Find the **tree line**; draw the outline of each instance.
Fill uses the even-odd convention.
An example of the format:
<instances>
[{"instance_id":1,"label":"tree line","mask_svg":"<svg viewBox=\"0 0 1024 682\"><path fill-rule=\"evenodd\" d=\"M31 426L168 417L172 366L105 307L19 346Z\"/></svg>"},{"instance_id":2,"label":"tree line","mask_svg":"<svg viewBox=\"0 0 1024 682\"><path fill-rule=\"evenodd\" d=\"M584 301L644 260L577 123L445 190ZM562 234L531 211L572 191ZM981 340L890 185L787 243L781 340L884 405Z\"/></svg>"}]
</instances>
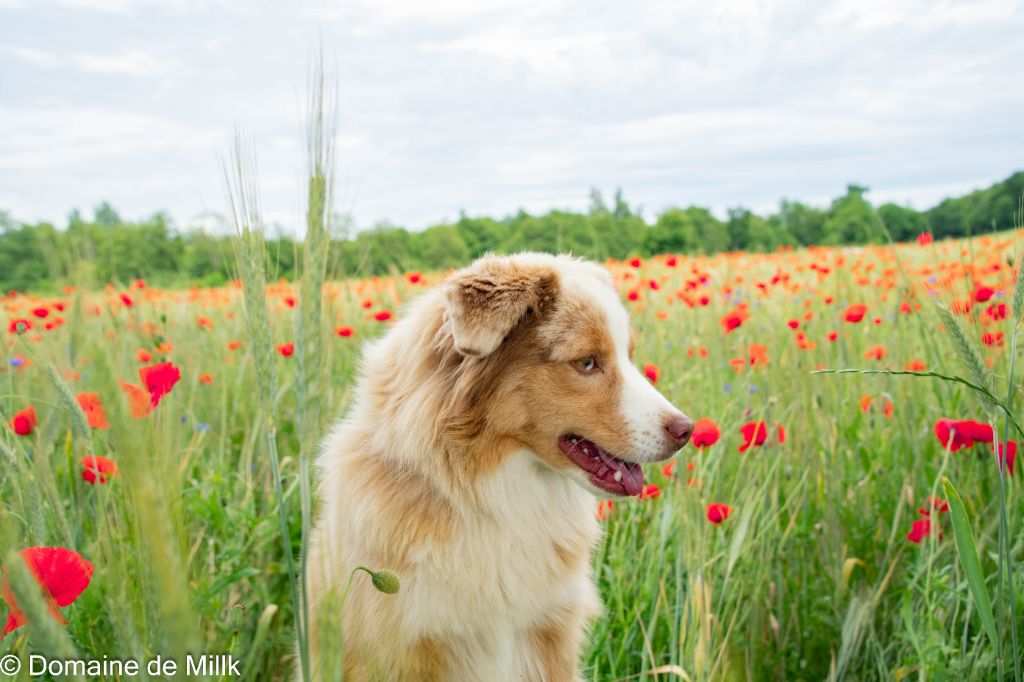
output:
<instances>
[{"instance_id":1,"label":"tree line","mask_svg":"<svg viewBox=\"0 0 1024 682\"><path fill-rule=\"evenodd\" d=\"M357 232L345 216L335 218L329 261L332 276L365 276L415 270L435 270L458 266L486 252L507 253L525 250L569 252L599 260L666 253L709 254L725 251L768 251L787 246L863 244L910 240L923 231L939 239L1013 228L1019 199L1024 193L1024 170L987 188L945 200L924 212L890 202L875 207L866 199L867 187L849 184L846 193L823 208L784 199L776 212L763 216L741 207L730 209L723 220L703 207L668 208L649 223L618 191L610 202L593 189L587 212L553 210L540 216L521 211L501 219L460 215L458 220L414 231L386 223ZM49 291L68 281L93 286L144 278L158 285L221 285L234 277L233 237L215 235L201 229L178 230L164 212L140 221L125 221L108 203L101 203L89 221L73 210L63 230L49 223L24 224L0 210L0 289ZM274 277L294 278L300 243L279 228L268 239L268 270Z\"/></svg>"}]
</instances>

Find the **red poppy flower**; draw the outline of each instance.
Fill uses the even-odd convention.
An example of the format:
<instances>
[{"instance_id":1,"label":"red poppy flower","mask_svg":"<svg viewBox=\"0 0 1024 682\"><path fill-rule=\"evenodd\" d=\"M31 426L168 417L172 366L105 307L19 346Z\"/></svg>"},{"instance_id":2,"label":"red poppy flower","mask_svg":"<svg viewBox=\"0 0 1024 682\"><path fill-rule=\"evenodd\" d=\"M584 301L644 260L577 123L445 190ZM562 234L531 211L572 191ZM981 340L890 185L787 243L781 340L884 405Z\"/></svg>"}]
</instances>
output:
<instances>
[{"instance_id":1,"label":"red poppy flower","mask_svg":"<svg viewBox=\"0 0 1024 682\"><path fill-rule=\"evenodd\" d=\"M368 299L363 301L361 305L365 309L370 309L373 305L373 301Z\"/></svg>"},{"instance_id":2,"label":"red poppy flower","mask_svg":"<svg viewBox=\"0 0 1024 682\"><path fill-rule=\"evenodd\" d=\"M727 334L740 327L750 316L749 310L744 306L741 305L736 307L731 311L725 314L720 321L724 333Z\"/></svg>"},{"instance_id":3,"label":"red poppy flower","mask_svg":"<svg viewBox=\"0 0 1024 682\"><path fill-rule=\"evenodd\" d=\"M131 297L125 293L121 293L120 298L121 302L127 307L133 307L133 301Z\"/></svg>"},{"instance_id":4,"label":"red poppy flower","mask_svg":"<svg viewBox=\"0 0 1024 682\"><path fill-rule=\"evenodd\" d=\"M766 422L760 421L758 422L748 422L740 427L740 431L744 439L744 443L740 445L738 452L744 452L753 446L763 446L767 440L768 432ZM780 424L777 428L777 442L781 444L785 442L785 431Z\"/></svg>"},{"instance_id":5,"label":"red poppy flower","mask_svg":"<svg viewBox=\"0 0 1024 682\"><path fill-rule=\"evenodd\" d=\"M354 332L353 328L349 326L337 326L334 331L339 337L343 337L347 338L352 336Z\"/></svg>"},{"instance_id":6,"label":"red poppy flower","mask_svg":"<svg viewBox=\"0 0 1024 682\"><path fill-rule=\"evenodd\" d=\"M931 512L945 513L949 511L949 505L944 499L932 497L927 497L922 506L918 509L918 513L923 516L930 516Z\"/></svg>"},{"instance_id":7,"label":"red poppy flower","mask_svg":"<svg viewBox=\"0 0 1024 682\"><path fill-rule=\"evenodd\" d=\"M667 462L661 469L663 475L667 478L672 478L675 473L675 469L677 465L677 460L673 459Z\"/></svg>"},{"instance_id":8,"label":"red poppy flower","mask_svg":"<svg viewBox=\"0 0 1024 682\"><path fill-rule=\"evenodd\" d=\"M242 342L238 340L232 340L227 343L227 349L230 351L234 351L240 349L242 345Z\"/></svg>"},{"instance_id":9,"label":"red poppy flower","mask_svg":"<svg viewBox=\"0 0 1024 682\"><path fill-rule=\"evenodd\" d=\"M696 421L692 435L691 442L695 447L704 448L714 445L719 439L721 434L717 423L708 418L701 418Z\"/></svg>"},{"instance_id":10,"label":"red poppy flower","mask_svg":"<svg viewBox=\"0 0 1024 682\"><path fill-rule=\"evenodd\" d=\"M765 365L770 363L765 345L754 343L749 346L749 362L750 366Z\"/></svg>"},{"instance_id":11,"label":"red poppy flower","mask_svg":"<svg viewBox=\"0 0 1024 682\"><path fill-rule=\"evenodd\" d=\"M933 533L932 521L928 518L923 518L913 522L911 531L906 536L908 540L916 544L920 544L923 540ZM937 535L939 540L944 539L940 530Z\"/></svg>"},{"instance_id":12,"label":"red poppy flower","mask_svg":"<svg viewBox=\"0 0 1024 682\"><path fill-rule=\"evenodd\" d=\"M987 302L995 293L993 289L985 286L978 286L974 292L974 298L975 302L982 303Z\"/></svg>"},{"instance_id":13,"label":"red poppy flower","mask_svg":"<svg viewBox=\"0 0 1024 682\"><path fill-rule=\"evenodd\" d=\"M978 422L973 420L964 420L957 423L957 427L970 439L977 442L992 443L994 440L993 430L990 424Z\"/></svg>"},{"instance_id":14,"label":"red poppy flower","mask_svg":"<svg viewBox=\"0 0 1024 682\"><path fill-rule=\"evenodd\" d=\"M659 497L661 493L661 488L654 483L645 485L637 498L642 500L646 499L653 499Z\"/></svg>"},{"instance_id":15,"label":"red poppy flower","mask_svg":"<svg viewBox=\"0 0 1024 682\"><path fill-rule=\"evenodd\" d=\"M411 272L407 273L406 277L410 284L416 284L420 281L422 277L422 273L418 272Z\"/></svg>"},{"instance_id":16,"label":"red poppy flower","mask_svg":"<svg viewBox=\"0 0 1024 682\"><path fill-rule=\"evenodd\" d=\"M296 300L294 296L284 296L283 301L288 308L294 308L296 305Z\"/></svg>"},{"instance_id":17,"label":"red poppy flower","mask_svg":"<svg viewBox=\"0 0 1024 682\"><path fill-rule=\"evenodd\" d=\"M109 426L102 403L97 393L82 393L77 396L77 401L87 418L89 426L94 429L108 429Z\"/></svg>"},{"instance_id":18,"label":"red poppy flower","mask_svg":"<svg viewBox=\"0 0 1024 682\"><path fill-rule=\"evenodd\" d=\"M109 479L117 476L119 472L118 468L115 462L106 457L91 455L82 459L82 476L85 481L91 484L102 483L106 483Z\"/></svg>"},{"instance_id":19,"label":"red poppy flower","mask_svg":"<svg viewBox=\"0 0 1024 682\"><path fill-rule=\"evenodd\" d=\"M614 505L613 500L603 500L598 503L597 516L599 520L603 521L608 519L614 513Z\"/></svg>"},{"instance_id":20,"label":"red poppy flower","mask_svg":"<svg viewBox=\"0 0 1024 682\"><path fill-rule=\"evenodd\" d=\"M32 320L21 318L19 319L12 319L9 324L8 328L8 332L12 334L18 334L30 331L33 327Z\"/></svg>"},{"instance_id":21,"label":"red poppy flower","mask_svg":"<svg viewBox=\"0 0 1024 682\"><path fill-rule=\"evenodd\" d=\"M904 367L904 371L911 371L922 372L927 370L927 366L925 362L917 359L911 359Z\"/></svg>"},{"instance_id":22,"label":"red poppy flower","mask_svg":"<svg viewBox=\"0 0 1024 682\"><path fill-rule=\"evenodd\" d=\"M162 398L169 393L174 386L180 379L180 369L169 362L162 362L151 366L140 368L139 373L142 383L150 394L153 408L157 406Z\"/></svg>"},{"instance_id":23,"label":"red poppy flower","mask_svg":"<svg viewBox=\"0 0 1024 682\"><path fill-rule=\"evenodd\" d=\"M844 314L844 319L850 323L858 323L862 321L867 311L867 306L859 303L848 306Z\"/></svg>"},{"instance_id":24,"label":"red poppy flower","mask_svg":"<svg viewBox=\"0 0 1024 682\"><path fill-rule=\"evenodd\" d=\"M199 383L208 385L213 383L213 376L207 373L199 375L198 379Z\"/></svg>"},{"instance_id":25,"label":"red poppy flower","mask_svg":"<svg viewBox=\"0 0 1024 682\"><path fill-rule=\"evenodd\" d=\"M656 384L658 380L660 374L660 370L658 366L653 364L648 364L643 365L643 373L651 382Z\"/></svg>"},{"instance_id":26,"label":"red poppy flower","mask_svg":"<svg viewBox=\"0 0 1024 682\"><path fill-rule=\"evenodd\" d=\"M668 267L673 267L673 268L677 266L677 258L674 256L669 256L665 261L665 265Z\"/></svg>"},{"instance_id":27,"label":"red poppy flower","mask_svg":"<svg viewBox=\"0 0 1024 682\"><path fill-rule=\"evenodd\" d=\"M205 329L212 329L214 325L212 321L207 317L201 315L197 317L197 323L200 328Z\"/></svg>"},{"instance_id":28,"label":"red poppy flower","mask_svg":"<svg viewBox=\"0 0 1024 682\"><path fill-rule=\"evenodd\" d=\"M20 556L46 595L50 610L56 620L62 624L66 624L58 608L70 605L89 585L94 569L92 564L75 551L58 547L32 547L21 550ZM2 594L11 609L0 637L27 623L25 616L18 608L5 575L2 586Z\"/></svg>"},{"instance_id":29,"label":"red poppy flower","mask_svg":"<svg viewBox=\"0 0 1024 682\"><path fill-rule=\"evenodd\" d=\"M787 326L792 329L797 329L800 325L800 321L796 319L789 319L787 322Z\"/></svg>"},{"instance_id":30,"label":"red poppy flower","mask_svg":"<svg viewBox=\"0 0 1024 682\"><path fill-rule=\"evenodd\" d=\"M131 411L133 418L139 419L145 417L152 411L153 407L152 400L150 394L143 389L136 385L120 381L120 386L129 399Z\"/></svg>"},{"instance_id":31,"label":"red poppy flower","mask_svg":"<svg viewBox=\"0 0 1024 682\"><path fill-rule=\"evenodd\" d=\"M998 459L1000 467L1005 466L1010 476L1013 476L1014 472L1017 444L1014 440L1010 440L1005 443L999 443Z\"/></svg>"},{"instance_id":32,"label":"red poppy flower","mask_svg":"<svg viewBox=\"0 0 1024 682\"><path fill-rule=\"evenodd\" d=\"M1005 303L995 303L987 307L985 311L985 315L994 321L999 321L1005 319L1007 315L1007 307Z\"/></svg>"},{"instance_id":33,"label":"red poppy flower","mask_svg":"<svg viewBox=\"0 0 1024 682\"><path fill-rule=\"evenodd\" d=\"M982 334L982 342L986 345L994 347L1001 347L1004 342L1004 332L986 332Z\"/></svg>"},{"instance_id":34,"label":"red poppy flower","mask_svg":"<svg viewBox=\"0 0 1024 682\"><path fill-rule=\"evenodd\" d=\"M934 432L940 443L944 448L948 445L951 451L956 451L962 448L971 448L975 442L984 442L991 443L993 439L993 433L990 425L968 420L959 421L948 419L940 419L935 423Z\"/></svg>"},{"instance_id":35,"label":"red poppy flower","mask_svg":"<svg viewBox=\"0 0 1024 682\"><path fill-rule=\"evenodd\" d=\"M933 237L931 233L927 232L923 232L918 234L917 238L918 244L924 246L933 243Z\"/></svg>"},{"instance_id":36,"label":"red poppy flower","mask_svg":"<svg viewBox=\"0 0 1024 682\"><path fill-rule=\"evenodd\" d=\"M276 348L279 354L283 357L291 357L294 353L294 344L291 342L287 342L282 344L278 344Z\"/></svg>"},{"instance_id":37,"label":"red poppy flower","mask_svg":"<svg viewBox=\"0 0 1024 682\"><path fill-rule=\"evenodd\" d=\"M382 310L374 313L374 319L380 322L385 322L391 320L393 316L391 311L387 310Z\"/></svg>"},{"instance_id":38,"label":"red poppy flower","mask_svg":"<svg viewBox=\"0 0 1024 682\"><path fill-rule=\"evenodd\" d=\"M838 333L835 331L830 331L827 336L827 337L830 342L834 342L836 341L838 337Z\"/></svg>"},{"instance_id":39,"label":"red poppy flower","mask_svg":"<svg viewBox=\"0 0 1024 682\"><path fill-rule=\"evenodd\" d=\"M884 346L876 346L868 349L864 354L864 358L867 359L882 360L885 356L887 351Z\"/></svg>"},{"instance_id":40,"label":"red poppy flower","mask_svg":"<svg viewBox=\"0 0 1024 682\"><path fill-rule=\"evenodd\" d=\"M640 268L642 265L642 259L635 257L629 260L630 266L634 268Z\"/></svg>"},{"instance_id":41,"label":"red poppy flower","mask_svg":"<svg viewBox=\"0 0 1024 682\"><path fill-rule=\"evenodd\" d=\"M956 451L963 447L969 447L973 446L973 440L970 439L957 428L957 421L948 419L938 419L934 426L934 432L941 445L944 447L948 446L951 451Z\"/></svg>"},{"instance_id":42,"label":"red poppy flower","mask_svg":"<svg viewBox=\"0 0 1024 682\"><path fill-rule=\"evenodd\" d=\"M14 414L8 425L11 430L16 434L20 436L27 436L31 434L37 422L34 406L30 406Z\"/></svg>"},{"instance_id":43,"label":"red poppy flower","mask_svg":"<svg viewBox=\"0 0 1024 682\"><path fill-rule=\"evenodd\" d=\"M33 309L32 314L36 317L41 319L46 318L49 314L49 309L45 307L41 306Z\"/></svg>"},{"instance_id":44,"label":"red poppy flower","mask_svg":"<svg viewBox=\"0 0 1024 682\"><path fill-rule=\"evenodd\" d=\"M638 301L640 297L639 291L635 289L631 289L627 294L627 299L632 302Z\"/></svg>"},{"instance_id":45,"label":"red poppy flower","mask_svg":"<svg viewBox=\"0 0 1024 682\"><path fill-rule=\"evenodd\" d=\"M723 503L711 503L706 506L706 517L709 522L715 525L719 525L730 516L733 510L731 507Z\"/></svg>"},{"instance_id":46,"label":"red poppy flower","mask_svg":"<svg viewBox=\"0 0 1024 682\"><path fill-rule=\"evenodd\" d=\"M953 312L960 315L966 315L970 313L972 302L969 300L953 300L950 307Z\"/></svg>"},{"instance_id":47,"label":"red poppy flower","mask_svg":"<svg viewBox=\"0 0 1024 682\"><path fill-rule=\"evenodd\" d=\"M149 350L145 349L139 349L136 353L137 360L141 363L147 363L151 362L153 358L152 354Z\"/></svg>"}]
</instances>

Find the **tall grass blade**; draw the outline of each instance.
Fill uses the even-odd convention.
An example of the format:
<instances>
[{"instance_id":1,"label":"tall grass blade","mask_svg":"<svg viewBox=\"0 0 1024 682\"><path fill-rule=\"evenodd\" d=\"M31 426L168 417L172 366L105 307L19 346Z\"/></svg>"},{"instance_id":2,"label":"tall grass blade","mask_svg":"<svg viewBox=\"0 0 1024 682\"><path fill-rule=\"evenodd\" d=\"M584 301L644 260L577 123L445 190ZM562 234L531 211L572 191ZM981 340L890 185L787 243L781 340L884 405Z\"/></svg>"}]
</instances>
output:
<instances>
[{"instance_id":1,"label":"tall grass blade","mask_svg":"<svg viewBox=\"0 0 1024 682\"><path fill-rule=\"evenodd\" d=\"M242 280L246 315L246 326L252 345L252 353L256 370L260 412L264 420L264 431L270 462L278 513L278 521L291 600L296 622L296 635L300 656L301 675L306 682L310 681L309 649L302 617L302 601L299 596L299 578L293 553L278 451L274 401L276 381L273 369L273 353L267 320L266 285L266 250L258 208L255 159L246 153L240 138L237 134L230 163L225 169L229 204L237 235L237 257L239 273Z\"/></svg>"},{"instance_id":2,"label":"tall grass blade","mask_svg":"<svg viewBox=\"0 0 1024 682\"><path fill-rule=\"evenodd\" d=\"M944 476L942 482L950 509L950 513L958 556L966 577L970 591L986 634L995 647L998 655L1000 650L1000 641L998 636L991 603L985 584L985 579L980 563L976 545L964 504L951 482Z\"/></svg>"},{"instance_id":3,"label":"tall grass blade","mask_svg":"<svg viewBox=\"0 0 1024 682\"><path fill-rule=\"evenodd\" d=\"M1018 322L1024 319L1024 263L1021 263L1022 253L1018 252L1017 265L1017 272L1014 290L1011 310L1014 318ZM1020 230L1024 225L1024 195L1022 195L1019 200L1014 222L1015 229Z\"/></svg>"}]
</instances>

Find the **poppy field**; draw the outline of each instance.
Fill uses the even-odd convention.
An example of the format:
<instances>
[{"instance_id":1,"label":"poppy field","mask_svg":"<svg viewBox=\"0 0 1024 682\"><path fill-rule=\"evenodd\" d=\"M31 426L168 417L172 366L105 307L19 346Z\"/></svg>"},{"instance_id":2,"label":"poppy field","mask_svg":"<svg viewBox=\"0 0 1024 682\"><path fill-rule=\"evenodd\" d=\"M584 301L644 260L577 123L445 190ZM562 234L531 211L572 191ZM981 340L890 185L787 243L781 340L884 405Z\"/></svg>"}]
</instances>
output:
<instances>
[{"instance_id":1,"label":"poppy field","mask_svg":"<svg viewBox=\"0 0 1024 682\"><path fill-rule=\"evenodd\" d=\"M907 244L692 256L672 254L607 262L639 334L635 361L666 396L698 422L692 442L664 466L646 467L647 486L637 499L595 500L595 510L606 531L594 560L605 612L592 630L583 666L588 680L1020 679L1024 536L1017 455L1020 373L1014 366L1023 301L1016 279L1020 233L1001 233L964 240L933 241L928 233ZM398 274L325 283L316 325L302 324L302 301L319 293L302 282L246 280L215 288L161 289L140 280L89 290L72 285L48 296L12 291L3 297L3 347L0 368L0 542L4 564L1 655L41 652L60 658L181 658L186 652L233 653L246 680L287 679L297 664L294 606L310 488L309 454L318 433L345 412L361 344L387 331L408 301L442 280L444 272ZM254 317L252 293L265 302Z\"/></svg>"}]
</instances>

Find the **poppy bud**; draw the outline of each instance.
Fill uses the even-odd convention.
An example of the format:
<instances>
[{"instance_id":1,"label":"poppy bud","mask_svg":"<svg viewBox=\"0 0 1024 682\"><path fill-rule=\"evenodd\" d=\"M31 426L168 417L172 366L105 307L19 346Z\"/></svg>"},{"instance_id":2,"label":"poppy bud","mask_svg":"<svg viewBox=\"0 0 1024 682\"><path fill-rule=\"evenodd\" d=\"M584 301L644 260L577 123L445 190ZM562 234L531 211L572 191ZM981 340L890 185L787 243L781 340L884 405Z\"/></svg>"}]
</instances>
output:
<instances>
[{"instance_id":1,"label":"poppy bud","mask_svg":"<svg viewBox=\"0 0 1024 682\"><path fill-rule=\"evenodd\" d=\"M393 574L387 571L376 571L371 573L371 579L372 583L377 590L386 594L394 594L398 592L400 586L398 578Z\"/></svg>"}]
</instances>

